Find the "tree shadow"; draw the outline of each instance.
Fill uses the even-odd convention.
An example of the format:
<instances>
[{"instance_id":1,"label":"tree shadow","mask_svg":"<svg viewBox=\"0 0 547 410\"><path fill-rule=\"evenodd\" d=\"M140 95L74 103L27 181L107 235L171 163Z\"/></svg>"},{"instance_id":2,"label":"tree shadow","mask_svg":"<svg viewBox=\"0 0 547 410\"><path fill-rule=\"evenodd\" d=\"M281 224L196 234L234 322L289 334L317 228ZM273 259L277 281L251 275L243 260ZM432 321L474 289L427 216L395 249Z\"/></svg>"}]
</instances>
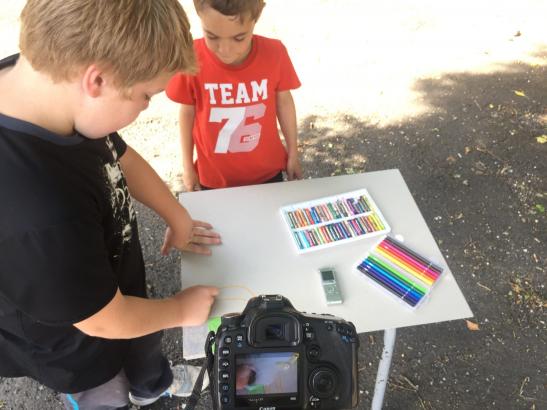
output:
<instances>
[{"instance_id":1,"label":"tree shadow","mask_svg":"<svg viewBox=\"0 0 547 410\"><path fill-rule=\"evenodd\" d=\"M497 402L516 409L546 399L539 376L529 371L545 360L540 346L545 346L543 307L547 233L544 210L547 206L547 144L540 144L536 138L547 133L547 66L512 63L486 74L450 73L436 79L422 79L414 85L430 109L427 114L393 125L381 127L351 115L342 115L334 120L313 116L306 117L300 123L300 146L306 176L312 178L396 168L400 170L472 309L481 328L480 332L467 331L463 322L430 325L426 335L423 327L402 330L405 346L410 349L403 358L395 359L386 408L473 408ZM515 393L515 386L528 376L528 400ZM419 393L398 383L406 377L421 386ZM453 386L438 384L448 372L461 383ZM473 377L483 381L503 373L512 375L488 383L475 383ZM540 49L535 56L547 62L547 49ZM367 346L368 338L365 334L362 345Z\"/></svg>"}]
</instances>

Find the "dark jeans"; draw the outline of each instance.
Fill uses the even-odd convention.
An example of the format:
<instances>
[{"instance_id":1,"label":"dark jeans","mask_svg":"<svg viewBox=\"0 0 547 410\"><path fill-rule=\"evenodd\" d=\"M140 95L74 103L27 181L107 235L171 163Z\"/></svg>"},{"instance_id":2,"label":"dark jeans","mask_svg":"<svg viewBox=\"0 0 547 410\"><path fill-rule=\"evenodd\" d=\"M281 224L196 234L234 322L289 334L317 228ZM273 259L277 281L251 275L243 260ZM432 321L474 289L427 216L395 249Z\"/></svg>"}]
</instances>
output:
<instances>
[{"instance_id":1,"label":"dark jeans","mask_svg":"<svg viewBox=\"0 0 547 410\"><path fill-rule=\"evenodd\" d=\"M262 182L262 184L271 183L282 182L284 181L282 172L280 172L272 178L266 181ZM202 190L207 190L216 189L214 188L206 187L206 186L200 184Z\"/></svg>"},{"instance_id":2,"label":"dark jeans","mask_svg":"<svg viewBox=\"0 0 547 410\"><path fill-rule=\"evenodd\" d=\"M159 396L171 385L173 378L169 363L161 351L161 345L162 331L131 340L123 369L112 379L101 385L85 391L73 394L62 394L61 397L66 409L93 410L110 410L127 408L129 390L134 395L140 398L149 398Z\"/></svg>"}]
</instances>

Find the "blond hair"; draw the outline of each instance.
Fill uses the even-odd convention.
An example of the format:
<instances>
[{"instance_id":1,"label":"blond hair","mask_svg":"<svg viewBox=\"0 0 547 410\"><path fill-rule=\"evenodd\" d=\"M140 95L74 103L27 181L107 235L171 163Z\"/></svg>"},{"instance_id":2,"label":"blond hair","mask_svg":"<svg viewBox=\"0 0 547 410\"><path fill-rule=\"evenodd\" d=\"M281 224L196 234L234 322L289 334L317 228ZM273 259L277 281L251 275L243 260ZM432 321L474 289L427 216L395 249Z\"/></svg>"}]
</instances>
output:
<instances>
[{"instance_id":1,"label":"blond hair","mask_svg":"<svg viewBox=\"0 0 547 410\"><path fill-rule=\"evenodd\" d=\"M264 0L193 0L195 8L198 13L205 8L209 7L226 16L238 16L241 21L248 15L250 16L252 20L257 21L260 16L265 4Z\"/></svg>"},{"instance_id":2,"label":"blond hair","mask_svg":"<svg viewBox=\"0 0 547 410\"><path fill-rule=\"evenodd\" d=\"M180 71L194 73L196 68L192 37L189 31L190 26L186 14L177 0L28 0L21 14L20 50L35 70L48 74L55 81L71 80L83 69L92 64L96 64L106 71L113 75L113 81L116 86L127 89L137 83L151 80L162 73L172 73Z\"/></svg>"}]
</instances>

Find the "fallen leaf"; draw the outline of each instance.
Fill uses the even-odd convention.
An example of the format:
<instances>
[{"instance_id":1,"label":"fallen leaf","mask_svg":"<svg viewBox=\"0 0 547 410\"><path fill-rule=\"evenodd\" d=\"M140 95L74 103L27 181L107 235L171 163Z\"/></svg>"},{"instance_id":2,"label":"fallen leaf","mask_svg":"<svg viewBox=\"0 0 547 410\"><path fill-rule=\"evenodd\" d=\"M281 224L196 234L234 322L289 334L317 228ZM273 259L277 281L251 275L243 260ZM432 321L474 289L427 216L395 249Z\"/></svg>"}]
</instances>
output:
<instances>
[{"instance_id":1,"label":"fallen leaf","mask_svg":"<svg viewBox=\"0 0 547 410\"><path fill-rule=\"evenodd\" d=\"M466 320L466 322L468 330L472 331L476 331L480 330L479 327L479 325L475 323L468 320Z\"/></svg>"},{"instance_id":2,"label":"fallen leaf","mask_svg":"<svg viewBox=\"0 0 547 410\"><path fill-rule=\"evenodd\" d=\"M465 151L464 151L466 155L470 153L472 149L471 148L466 146L465 149Z\"/></svg>"},{"instance_id":3,"label":"fallen leaf","mask_svg":"<svg viewBox=\"0 0 547 410\"><path fill-rule=\"evenodd\" d=\"M535 207L540 213L544 213L545 211L545 207L541 204L536 204Z\"/></svg>"},{"instance_id":4,"label":"fallen leaf","mask_svg":"<svg viewBox=\"0 0 547 410\"><path fill-rule=\"evenodd\" d=\"M547 142L547 135L542 135L537 137L536 136L536 141L541 144L543 144Z\"/></svg>"},{"instance_id":5,"label":"fallen leaf","mask_svg":"<svg viewBox=\"0 0 547 410\"><path fill-rule=\"evenodd\" d=\"M517 96L524 97L526 96L524 92L520 90L514 90L514 92Z\"/></svg>"}]
</instances>

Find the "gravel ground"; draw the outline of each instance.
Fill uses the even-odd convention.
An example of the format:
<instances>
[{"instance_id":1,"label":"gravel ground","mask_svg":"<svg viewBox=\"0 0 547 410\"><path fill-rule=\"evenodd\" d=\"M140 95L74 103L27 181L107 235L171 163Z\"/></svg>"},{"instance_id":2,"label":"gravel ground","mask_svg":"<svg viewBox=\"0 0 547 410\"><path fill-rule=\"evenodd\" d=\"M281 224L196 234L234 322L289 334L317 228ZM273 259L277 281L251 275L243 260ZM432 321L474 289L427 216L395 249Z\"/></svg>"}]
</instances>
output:
<instances>
[{"instance_id":1,"label":"gravel ground","mask_svg":"<svg viewBox=\"0 0 547 410\"><path fill-rule=\"evenodd\" d=\"M547 177L547 30L543 21L547 12L545 0L499 1L494 7L490 2L465 0L456 4L427 0L411 4L400 0L374 5L355 0L336 2L332 0L270 1L256 31L285 41L304 85L295 95L299 119L300 148L307 179L399 167L475 315L474 319L400 329L385 402L385 409L547 409L545 296ZM159 95L137 122L124 130L124 136L154 167L175 193L180 189L180 157L177 141L176 106ZM138 205L141 238L147 262L150 294L155 297L170 295L180 289L180 258L174 254L164 258L158 255L164 227L160 219ZM54 393L27 379L0 379L0 409L56 409L61 405ZM382 333L362 334L359 357L361 409L369 409L382 342ZM24 2L12 0L3 5L0 28L2 56L16 50L17 15ZM174 363L182 362L180 330L170 330L164 339L165 351ZM179 409L184 401L174 399L153 404L149 409ZM199 32L189 1L184 1L197 36ZM200 409L210 409L209 395L205 394Z\"/></svg>"}]
</instances>

